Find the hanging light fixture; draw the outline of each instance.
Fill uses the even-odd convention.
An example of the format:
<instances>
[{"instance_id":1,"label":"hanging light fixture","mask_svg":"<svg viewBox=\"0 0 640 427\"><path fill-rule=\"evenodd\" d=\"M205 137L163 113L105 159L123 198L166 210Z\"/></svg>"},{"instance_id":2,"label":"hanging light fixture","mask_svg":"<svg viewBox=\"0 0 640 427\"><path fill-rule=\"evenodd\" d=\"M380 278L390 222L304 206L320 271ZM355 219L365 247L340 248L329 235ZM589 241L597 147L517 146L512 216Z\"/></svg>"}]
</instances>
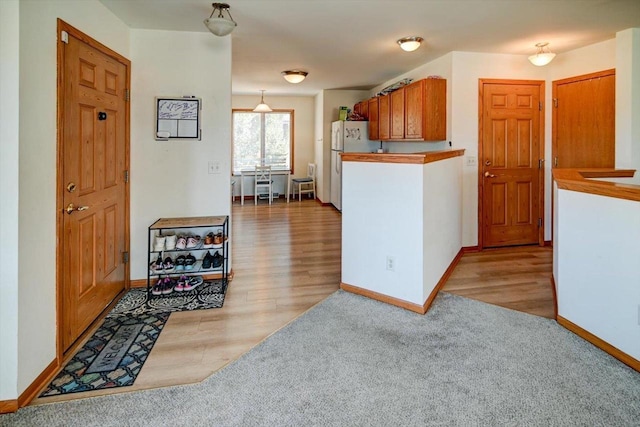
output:
<instances>
[{"instance_id":1,"label":"hanging light fixture","mask_svg":"<svg viewBox=\"0 0 640 427\"><path fill-rule=\"evenodd\" d=\"M308 72L297 70L286 70L281 73L281 74L284 78L286 80L290 83L295 84L302 82L306 77L308 74Z\"/></svg>"},{"instance_id":2,"label":"hanging light fixture","mask_svg":"<svg viewBox=\"0 0 640 427\"><path fill-rule=\"evenodd\" d=\"M252 110L255 112L271 112L272 110L264 101L264 94L265 90L261 90L262 91L260 103Z\"/></svg>"},{"instance_id":3,"label":"hanging light fixture","mask_svg":"<svg viewBox=\"0 0 640 427\"><path fill-rule=\"evenodd\" d=\"M537 53L528 57L528 60L534 65L539 66L543 66L548 64L555 58L556 54L551 52L548 47L549 42L542 42L535 45L537 49Z\"/></svg>"},{"instance_id":4,"label":"hanging light fixture","mask_svg":"<svg viewBox=\"0 0 640 427\"><path fill-rule=\"evenodd\" d=\"M418 36L412 36L406 37L397 40L397 42L401 48L405 51L409 52L414 51L419 48L421 44L424 39Z\"/></svg>"},{"instance_id":5,"label":"hanging light fixture","mask_svg":"<svg viewBox=\"0 0 640 427\"><path fill-rule=\"evenodd\" d=\"M204 23L211 32L218 36L225 36L231 33L237 24L232 18L229 10L230 6L225 3L212 3L213 9L210 17L204 20ZM225 18L223 14L225 10L229 17L230 18ZM218 11L218 15L214 17L215 12Z\"/></svg>"}]
</instances>

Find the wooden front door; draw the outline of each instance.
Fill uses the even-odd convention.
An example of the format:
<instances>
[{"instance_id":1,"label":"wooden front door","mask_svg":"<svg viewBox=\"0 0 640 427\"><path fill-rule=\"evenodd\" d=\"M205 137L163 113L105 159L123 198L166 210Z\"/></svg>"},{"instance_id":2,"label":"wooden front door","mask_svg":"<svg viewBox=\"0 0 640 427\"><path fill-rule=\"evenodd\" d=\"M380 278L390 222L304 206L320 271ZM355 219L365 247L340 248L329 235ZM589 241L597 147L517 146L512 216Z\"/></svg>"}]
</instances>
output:
<instances>
[{"instance_id":1,"label":"wooden front door","mask_svg":"<svg viewBox=\"0 0 640 427\"><path fill-rule=\"evenodd\" d=\"M481 120L479 136L479 247L492 247L543 243L542 222L543 214L542 157L542 111L544 88L544 82L533 81L480 80L480 104Z\"/></svg>"},{"instance_id":2,"label":"wooden front door","mask_svg":"<svg viewBox=\"0 0 640 427\"><path fill-rule=\"evenodd\" d=\"M60 100L59 185L60 203L59 262L61 294L59 334L63 353L71 346L120 292L128 286L128 272L125 259L128 248L128 191L127 186L129 113L125 98L129 77L129 61L116 54L63 22L59 20L59 94Z\"/></svg>"},{"instance_id":3,"label":"wooden front door","mask_svg":"<svg viewBox=\"0 0 640 427\"><path fill-rule=\"evenodd\" d=\"M615 164L615 69L559 80L553 82L553 113L552 150L553 166L563 168L613 168Z\"/></svg>"}]
</instances>

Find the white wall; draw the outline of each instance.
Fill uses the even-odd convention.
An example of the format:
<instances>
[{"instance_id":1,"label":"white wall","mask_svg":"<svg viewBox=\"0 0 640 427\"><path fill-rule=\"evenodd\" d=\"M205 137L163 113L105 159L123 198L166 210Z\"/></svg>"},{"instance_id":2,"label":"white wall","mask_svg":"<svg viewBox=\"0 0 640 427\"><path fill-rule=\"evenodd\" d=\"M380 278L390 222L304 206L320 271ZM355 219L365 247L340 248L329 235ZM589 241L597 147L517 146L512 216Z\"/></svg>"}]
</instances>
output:
<instances>
[{"instance_id":1,"label":"white wall","mask_svg":"<svg viewBox=\"0 0 640 427\"><path fill-rule=\"evenodd\" d=\"M626 200L559 189L555 203L557 219L554 246L554 250L557 254L554 261L555 279L557 284L558 314L635 358L640 360L640 264L637 259L640 252L640 202ZM605 220L607 227L597 227Z\"/></svg>"},{"instance_id":2,"label":"white wall","mask_svg":"<svg viewBox=\"0 0 640 427\"><path fill-rule=\"evenodd\" d=\"M328 202L331 200L323 197L325 193L324 180L324 163L325 159L324 154L324 127L323 118L324 92L320 91L314 98L314 111L315 115L314 120L314 158L317 165L316 172L316 189L317 193L316 197L322 201ZM329 187L326 191L330 191Z\"/></svg>"},{"instance_id":3,"label":"white wall","mask_svg":"<svg viewBox=\"0 0 640 427\"><path fill-rule=\"evenodd\" d=\"M268 96L265 100L272 109L294 109L294 172L292 176L303 177L307 175L307 164L315 162L314 141L315 99L311 96L301 97ZM232 100L232 108L237 109L253 109L260 100L259 95L249 96L233 95ZM286 179L281 176L274 176L275 191L283 195L286 191ZM245 178L245 195L253 195L253 187L251 178ZM239 176L234 178L237 182L234 189L235 195L240 195Z\"/></svg>"},{"instance_id":4,"label":"white wall","mask_svg":"<svg viewBox=\"0 0 640 427\"><path fill-rule=\"evenodd\" d=\"M18 248L18 279L19 283L18 320L18 394L22 392L56 357L56 97L56 18L60 18L126 57L129 56L129 28L96 0L77 1L63 0L38 1L23 0L19 2L20 12L20 92L19 113L20 117L19 178L19 239L14 241L13 249ZM3 345L1 350L2 354L6 351Z\"/></svg>"},{"instance_id":5,"label":"white wall","mask_svg":"<svg viewBox=\"0 0 640 427\"><path fill-rule=\"evenodd\" d=\"M19 195L18 191L19 179L19 110L14 107L19 96L19 0L8 0L0 2L0 94L0 146L0 242L5 243L0 246L0 343L2 343L0 353L0 401L16 399L17 395L18 345L18 254L14 245L6 242L18 242L19 212Z\"/></svg>"},{"instance_id":6,"label":"white wall","mask_svg":"<svg viewBox=\"0 0 640 427\"><path fill-rule=\"evenodd\" d=\"M368 92L357 90L323 90L322 121L323 130L322 143L322 162L316 158L318 165L318 169L322 170L317 179L323 178L318 187L318 196L322 202L330 203L330 190L331 166L330 162L331 156L331 123L338 120L340 106L347 106L352 111L354 104L368 98Z\"/></svg>"},{"instance_id":7,"label":"white wall","mask_svg":"<svg viewBox=\"0 0 640 427\"><path fill-rule=\"evenodd\" d=\"M214 37L210 33L143 30L131 30L132 89L131 118L131 279L147 278L147 227L160 217L230 215L231 130L231 37ZM192 95L202 98L202 141L155 141L154 136L154 97ZM220 174L208 174L208 161L220 161Z\"/></svg>"}]
</instances>

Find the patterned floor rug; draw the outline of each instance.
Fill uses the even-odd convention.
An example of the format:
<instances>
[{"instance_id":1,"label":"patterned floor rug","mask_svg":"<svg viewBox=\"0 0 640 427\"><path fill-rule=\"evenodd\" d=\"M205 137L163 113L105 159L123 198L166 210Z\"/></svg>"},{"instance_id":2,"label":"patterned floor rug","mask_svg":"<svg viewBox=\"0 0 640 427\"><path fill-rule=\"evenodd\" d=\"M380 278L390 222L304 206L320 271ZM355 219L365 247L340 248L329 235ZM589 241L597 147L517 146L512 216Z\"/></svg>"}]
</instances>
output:
<instances>
[{"instance_id":1,"label":"patterned floor rug","mask_svg":"<svg viewBox=\"0 0 640 427\"><path fill-rule=\"evenodd\" d=\"M118 387L129 386L133 384L169 317L172 312L218 308L223 306L227 286L221 281L204 282L194 291L178 293L147 299L147 289L132 289L124 295L104 320L102 325L72 358L41 394L40 397Z\"/></svg>"}]
</instances>

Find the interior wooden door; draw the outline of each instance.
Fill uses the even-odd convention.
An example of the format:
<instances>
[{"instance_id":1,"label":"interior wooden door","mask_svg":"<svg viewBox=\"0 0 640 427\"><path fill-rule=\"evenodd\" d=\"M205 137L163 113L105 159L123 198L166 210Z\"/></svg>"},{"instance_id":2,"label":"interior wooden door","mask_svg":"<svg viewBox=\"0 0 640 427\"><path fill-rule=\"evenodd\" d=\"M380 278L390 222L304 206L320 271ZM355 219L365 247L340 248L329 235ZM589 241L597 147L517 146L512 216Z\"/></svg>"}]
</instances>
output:
<instances>
[{"instance_id":1,"label":"interior wooden door","mask_svg":"<svg viewBox=\"0 0 640 427\"><path fill-rule=\"evenodd\" d=\"M95 41L91 45L85 42L89 38L76 30L60 24L68 35L68 43L62 43L61 106L62 112L60 152L60 181L62 233L59 237L61 269L62 323L59 327L63 352L67 350L120 292L125 289L128 279L125 256L128 249L128 194L126 186L126 172L128 161L128 113L125 96L128 80L128 61L112 56Z\"/></svg>"},{"instance_id":2,"label":"interior wooden door","mask_svg":"<svg viewBox=\"0 0 640 427\"><path fill-rule=\"evenodd\" d=\"M552 150L553 166L563 168L613 168L615 164L615 69L574 77L553 82L553 98L554 104L552 130Z\"/></svg>"},{"instance_id":3,"label":"interior wooden door","mask_svg":"<svg viewBox=\"0 0 640 427\"><path fill-rule=\"evenodd\" d=\"M481 247L492 247L543 243L542 222L542 197L543 193L541 161L542 110L543 82L519 82L480 80L480 99L481 119L479 153L479 189L480 219L479 242Z\"/></svg>"}]
</instances>

